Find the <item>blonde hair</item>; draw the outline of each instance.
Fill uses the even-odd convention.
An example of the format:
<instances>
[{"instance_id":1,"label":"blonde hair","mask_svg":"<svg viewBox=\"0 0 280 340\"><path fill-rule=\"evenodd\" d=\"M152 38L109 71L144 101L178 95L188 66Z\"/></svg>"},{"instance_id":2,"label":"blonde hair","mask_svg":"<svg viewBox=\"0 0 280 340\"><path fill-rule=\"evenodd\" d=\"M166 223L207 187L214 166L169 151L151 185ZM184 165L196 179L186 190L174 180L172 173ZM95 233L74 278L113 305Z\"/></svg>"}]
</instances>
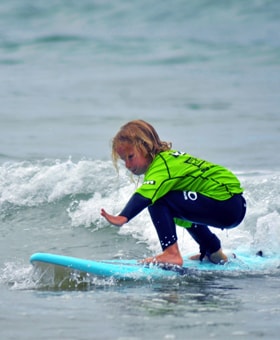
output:
<instances>
[{"instance_id":1,"label":"blonde hair","mask_svg":"<svg viewBox=\"0 0 280 340\"><path fill-rule=\"evenodd\" d=\"M117 167L117 163L119 158L119 154L117 152L118 147L123 143L127 143L132 145L136 147L145 157L153 159L160 152L172 149L171 148L171 143L160 140L158 134L152 125L142 120L134 120L129 122L122 126L112 141L112 157L114 165Z\"/></svg>"}]
</instances>

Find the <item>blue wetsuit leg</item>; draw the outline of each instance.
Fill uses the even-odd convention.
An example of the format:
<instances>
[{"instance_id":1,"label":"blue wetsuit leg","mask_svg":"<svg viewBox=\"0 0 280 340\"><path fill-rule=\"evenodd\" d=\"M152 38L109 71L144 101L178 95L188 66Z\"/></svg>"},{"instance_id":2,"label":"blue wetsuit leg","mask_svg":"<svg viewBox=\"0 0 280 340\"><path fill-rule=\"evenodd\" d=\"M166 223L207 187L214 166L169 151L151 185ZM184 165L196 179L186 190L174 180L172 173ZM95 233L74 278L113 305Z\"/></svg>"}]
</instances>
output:
<instances>
[{"instance_id":1,"label":"blue wetsuit leg","mask_svg":"<svg viewBox=\"0 0 280 340\"><path fill-rule=\"evenodd\" d=\"M173 219L172 213L165 201L160 199L154 204L148 207L149 212L153 223L156 229L161 246L163 251L164 250L171 245L177 242L177 238L176 227L175 223Z\"/></svg>"},{"instance_id":2,"label":"blue wetsuit leg","mask_svg":"<svg viewBox=\"0 0 280 340\"><path fill-rule=\"evenodd\" d=\"M217 251L221 248L221 243L219 239L215 234L211 232L207 225L204 225L193 223L191 227L192 228L186 228L189 233L198 244L199 244L200 248L200 255L201 253L200 259L202 260L205 255L209 255Z\"/></svg>"},{"instance_id":3,"label":"blue wetsuit leg","mask_svg":"<svg viewBox=\"0 0 280 340\"><path fill-rule=\"evenodd\" d=\"M200 246L202 254L210 254L216 251L220 248L220 241L217 236L210 231L207 224L219 228L232 228L238 225L244 217L246 210L246 204L242 195L235 195L228 200L224 201L215 200L196 193L190 195L186 192L176 191L171 191L148 208L154 225L157 231L160 242L163 250L177 241L176 227L174 221L174 217L184 219L193 222L192 227L187 229L190 234Z\"/></svg>"}]
</instances>

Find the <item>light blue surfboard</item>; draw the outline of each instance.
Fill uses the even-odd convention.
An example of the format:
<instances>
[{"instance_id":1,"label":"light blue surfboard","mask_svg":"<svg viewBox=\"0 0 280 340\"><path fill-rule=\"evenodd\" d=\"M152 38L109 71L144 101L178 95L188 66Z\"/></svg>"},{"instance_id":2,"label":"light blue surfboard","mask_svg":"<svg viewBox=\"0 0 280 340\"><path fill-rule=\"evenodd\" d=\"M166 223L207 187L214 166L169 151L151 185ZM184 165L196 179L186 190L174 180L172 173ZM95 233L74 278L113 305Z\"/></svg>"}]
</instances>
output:
<instances>
[{"instance_id":1,"label":"light blue surfboard","mask_svg":"<svg viewBox=\"0 0 280 340\"><path fill-rule=\"evenodd\" d=\"M156 279L174 276L190 275L197 271L235 271L262 270L270 266L278 266L280 262L279 258L264 257L255 255L248 256L244 255L238 255L234 258L230 259L229 262L223 265L216 265L207 261L192 261L185 257L183 267L170 265L144 265L135 260L112 260L96 261L61 255L46 253L35 253L30 257L30 261L34 266L49 265L59 266L77 271L88 273L100 277L112 277L116 279L139 279L143 278Z\"/></svg>"}]
</instances>

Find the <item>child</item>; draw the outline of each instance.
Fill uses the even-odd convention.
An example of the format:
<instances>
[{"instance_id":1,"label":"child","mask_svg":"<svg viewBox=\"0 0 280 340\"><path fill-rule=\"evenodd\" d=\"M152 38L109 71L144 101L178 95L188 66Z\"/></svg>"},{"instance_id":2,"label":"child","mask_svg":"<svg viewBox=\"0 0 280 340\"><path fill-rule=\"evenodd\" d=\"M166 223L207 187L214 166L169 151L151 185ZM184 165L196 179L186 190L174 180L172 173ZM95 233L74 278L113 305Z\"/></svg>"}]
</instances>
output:
<instances>
[{"instance_id":1,"label":"child","mask_svg":"<svg viewBox=\"0 0 280 340\"><path fill-rule=\"evenodd\" d=\"M113 139L112 144L112 157L116 167L118 159L123 160L127 169L136 175L144 175L144 182L135 192L119 215L111 215L101 208L101 214L110 223L117 226L121 226L133 218L145 208L148 208L153 223L157 232L163 252L155 257L147 258L142 262L149 263L167 263L182 266L183 260L177 244L176 224L185 227L200 247L200 254L190 258L202 260L205 256L215 264L227 262L227 256L223 253L219 238L209 230L208 225L222 229L228 229L236 227L243 220L246 210L246 202L242 195L243 190L238 180L230 171L223 167L197 158L183 152L176 151L171 149L171 144L161 141L155 129L148 123L142 120L134 120L124 125Z\"/></svg>"}]
</instances>

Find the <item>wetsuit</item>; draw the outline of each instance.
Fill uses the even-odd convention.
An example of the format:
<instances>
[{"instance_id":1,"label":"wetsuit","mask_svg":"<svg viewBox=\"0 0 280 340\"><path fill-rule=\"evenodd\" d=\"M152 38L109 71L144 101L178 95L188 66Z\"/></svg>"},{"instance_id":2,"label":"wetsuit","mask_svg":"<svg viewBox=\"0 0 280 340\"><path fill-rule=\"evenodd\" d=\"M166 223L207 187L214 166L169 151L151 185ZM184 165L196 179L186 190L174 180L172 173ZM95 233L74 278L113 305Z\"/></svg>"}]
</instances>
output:
<instances>
[{"instance_id":1,"label":"wetsuit","mask_svg":"<svg viewBox=\"0 0 280 340\"><path fill-rule=\"evenodd\" d=\"M238 180L234 174L227 169L223 167L175 150L169 150L157 154L145 174L143 183L136 191L120 214L130 220L145 208L148 207L152 220L157 232L163 250L177 241L176 224L185 227L199 245L202 256L213 253L221 247L219 238L209 230L208 225L222 229L235 227L243 220L246 210L246 202L242 195L243 191Z\"/></svg>"}]
</instances>

